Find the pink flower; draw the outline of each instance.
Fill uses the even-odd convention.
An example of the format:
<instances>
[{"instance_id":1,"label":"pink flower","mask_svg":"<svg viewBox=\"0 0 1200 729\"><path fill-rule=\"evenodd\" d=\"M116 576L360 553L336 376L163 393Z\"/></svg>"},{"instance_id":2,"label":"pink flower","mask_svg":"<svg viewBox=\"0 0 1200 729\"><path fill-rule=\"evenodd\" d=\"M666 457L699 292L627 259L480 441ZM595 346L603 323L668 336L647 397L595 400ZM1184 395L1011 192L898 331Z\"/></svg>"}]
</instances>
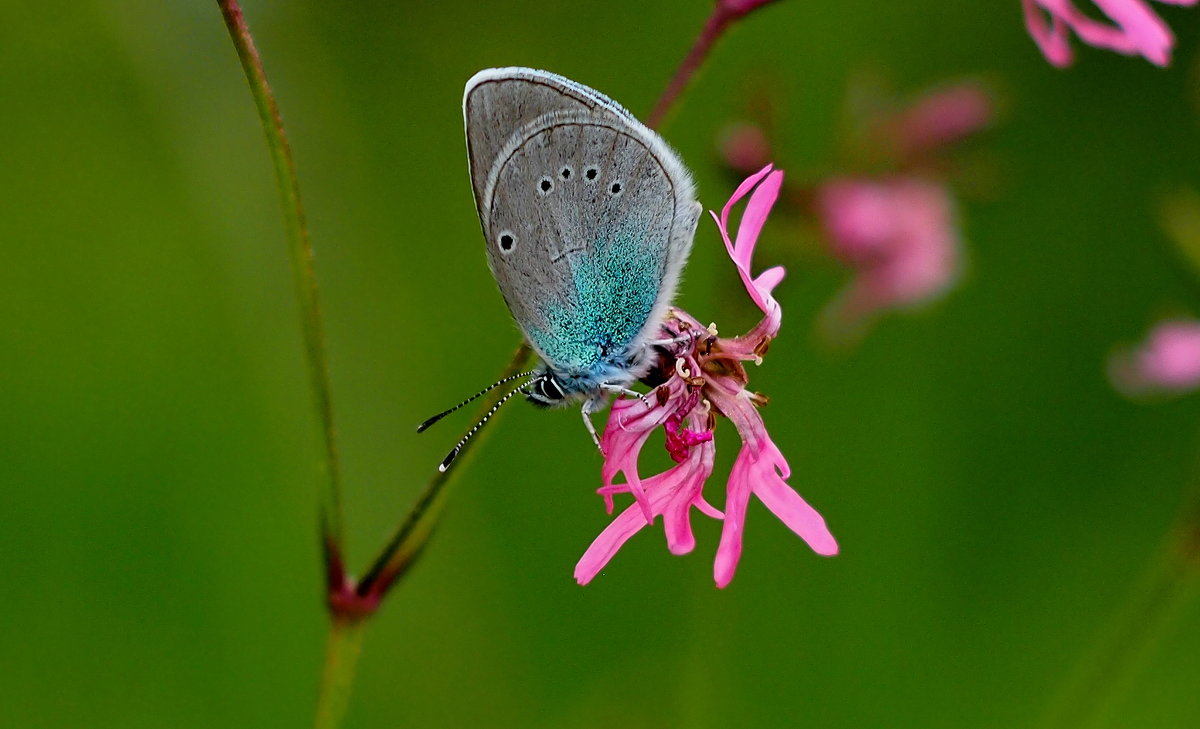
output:
<instances>
[{"instance_id":1,"label":"pink flower","mask_svg":"<svg viewBox=\"0 0 1200 729\"><path fill-rule=\"evenodd\" d=\"M729 126L722 132L719 144L719 149L722 160L729 169L744 174L748 174L758 170L768 163L771 155L771 145L764 130L759 125L748 123L737 123Z\"/></svg>"},{"instance_id":2,"label":"pink flower","mask_svg":"<svg viewBox=\"0 0 1200 729\"><path fill-rule=\"evenodd\" d=\"M887 123L887 132L900 152L907 156L952 145L965 139L991 125L996 114L991 94L981 84L974 82L962 82L954 85L934 90L925 94Z\"/></svg>"},{"instance_id":3,"label":"pink flower","mask_svg":"<svg viewBox=\"0 0 1200 729\"><path fill-rule=\"evenodd\" d=\"M725 587L733 577L742 549L742 536L749 499L754 495L820 555L834 555L839 550L822 517L785 483L791 468L769 436L757 408L767 399L746 389L748 378L743 362L760 363L781 324L782 309L771 294L785 273L779 266L752 277L749 263L759 235L782 185L782 173L768 165L740 185L715 221L749 295L764 315L761 321L746 335L726 339L679 308L672 308L663 326L663 337L680 342L666 347L658 374L662 382L647 398L647 403L632 399L616 400L601 440L606 457L602 472L604 484L599 490L612 514L614 493L631 493L635 500L593 542L575 567L575 577L581 585L590 582L628 539L661 515L669 551L675 554L689 553L695 546L690 520L692 508L724 523L714 565L714 578L718 587ZM725 416L733 425L743 443L727 482L724 514L707 502L701 492L714 467L716 416ZM677 466L643 480L638 469L638 457L649 436L661 425L666 432L666 447ZM733 242L728 234L730 208L749 194L749 199ZM614 482L619 473L625 475L622 483Z\"/></svg>"},{"instance_id":4,"label":"pink flower","mask_svg":"<svg viewBox=\"0 0 1200 729\"><path fill-rule=\"evenodd\" d=\"M881 180L855 179L836 179L823 185L817 194L817 208L833 255L856 271L856 277L827 314L839 322L854 324L881 310L914 305L939 296L953 285L959 273L961 252L952 199L943 186L916 178L898 177Z\"/></svg>"},{"instance_id":5,"label":"pink flower","mask_svg":"<svg viewBox=\"0 0 1200 729\"><path fill-rule=\"evenodd\" d=\"M1094 0L1095 4L1112 22L1097 20L1080 11L1071 0L1022 0L1027 29L1050 63L1061 68L1073 63L1073 53L1069 43L1069 35L1073 31L1084 43L1128 55L1140 55L1156 65L1167 66L1174 43L1174 36L1166 24L1150 7L1145 0ZM1159 0L1169 4L1191 6L1198 0Z\"/></svg>"},{"instance_id":6,"label":"pink flower","mask_svg":"<svg viewBox=\"0 0 1200 729\"><path fill-rule=\"evenodd\" d=\"M1117 389L1128 395L1138 395L1158 393L1181 393L1200 387L1200 322L1188 319L1164 321L1153 328L1144 342L1136 347L1119 352L1111 358L1109 368L1110 378Z\"/></svg>"}]
</instances>

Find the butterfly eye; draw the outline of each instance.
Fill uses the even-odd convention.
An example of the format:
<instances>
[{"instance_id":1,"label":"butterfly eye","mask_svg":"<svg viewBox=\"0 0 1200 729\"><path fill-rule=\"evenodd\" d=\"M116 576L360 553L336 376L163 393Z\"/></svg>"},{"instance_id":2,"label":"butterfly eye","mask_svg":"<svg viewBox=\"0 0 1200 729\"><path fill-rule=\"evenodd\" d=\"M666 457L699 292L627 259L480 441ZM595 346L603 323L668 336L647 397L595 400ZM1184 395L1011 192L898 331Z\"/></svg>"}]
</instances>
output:
<instances>
[{"instance_id":1,"label":"butterfly eye","mask_svg":"<svg viewBox=\"0 0 1200 729\"><path fill-rule=\"evenodd\" d=\"M560 173L562 180L569 180L572 176L573 172L570 167L563 167Z\"/></svg>"},{"instance_id":2,"label":"butterfly eye","mask_svg":"<svg viewBox=\"0 0 1200 729\"><path fill-rule=\"evenodd\" d=\"M620 194L622 190L622 187L621 183L617 182L613 183L610 189L611 194L616 195Z\"/></svg>"},{"instance_id":3,"label":"butterfly eye","mask_svg":"<svg viewBox=\"0 0 1200 729\"><path fill-rule=\"evenodd\" d=\"M597 179L599 172L596 167L590 167L586 170L585 174L586 180L593 181Z\"/></svg>"},{"instance_id":4,"label":"butterfly eye","mask_svg":"<svg viewBox=\"0 0 1200 729\"><path fill-rule=\"evenodd\" d=\"M543 177L539 184L539 188L542 194L547 194L551 191L553 187L553 183L549 177Z\"/></svg>"},{"instance_id":5,"label":"butterfly eye","mask_svg":"<svg viewBox=\"0 0 1200 729\"><path fill-rule=\"evenodd\" d=\"M512 233L505 231L499 236L499 244L502 252L509 253L514 248L516 240Z\"/></svg>"}]
</instances>

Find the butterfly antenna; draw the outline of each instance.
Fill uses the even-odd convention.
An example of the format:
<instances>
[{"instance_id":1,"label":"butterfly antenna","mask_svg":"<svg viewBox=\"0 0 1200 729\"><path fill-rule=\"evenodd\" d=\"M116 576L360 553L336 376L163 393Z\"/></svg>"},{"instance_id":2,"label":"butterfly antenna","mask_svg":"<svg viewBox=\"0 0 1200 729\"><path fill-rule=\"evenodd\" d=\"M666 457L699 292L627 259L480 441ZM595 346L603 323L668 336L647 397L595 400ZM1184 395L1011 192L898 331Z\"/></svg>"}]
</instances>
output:
<instances>
[{"instance_id":1,"label":"butterfly antenna","mask_svg":"<svg viewBox=\"0 0 1200 729\"><path fill-rule=\"evenodd\" d=\"M486 424L491 417L514 395L518 393L527 394L527 385L522 385L515 388L506 394L474 425L443 460L439 466L439 472L445 472L470 438Z\"/></svg>"},{"instance_id":2,"label":"butterfly antenna","mask_svg":"<svg viewBox=\"0 0 1200 729\"><path fill-rule=\"evenodd\" d=\"M467 405L499 386L520 378L533 375L535 371L529 371L510 376L500 380L487 387L469 398L449 409L442 412L426 420L417 427L417 433L425 432L424 431L444 417Z\"/></svg>"}]
</instances>

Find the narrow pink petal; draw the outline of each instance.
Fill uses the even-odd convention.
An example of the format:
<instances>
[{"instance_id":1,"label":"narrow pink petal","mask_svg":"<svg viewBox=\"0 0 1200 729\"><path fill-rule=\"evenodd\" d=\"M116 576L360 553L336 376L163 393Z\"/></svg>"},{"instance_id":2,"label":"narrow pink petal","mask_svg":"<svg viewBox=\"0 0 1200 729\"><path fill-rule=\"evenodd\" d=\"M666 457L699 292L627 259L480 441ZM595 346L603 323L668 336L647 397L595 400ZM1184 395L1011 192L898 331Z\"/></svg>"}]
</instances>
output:
<instances>
[{"instance_id":1,"label":"narrow pink petal","mask_svg":"<svg viewBox=\"0 0 1200 729\"><path fill-rule=\"evenodd\" d=\"M783 267L776 267L779 272L768 275L761 286L752 276L750 267L753 251L764 223L779 194L784 174L769 165L744 181L725 205L719 217L715 213L711 213L730 255L749 294L756 304L771 320L765 328L771 330L768 336L773 336L777 332L780 315L778 303L771 297L771 291L783 276ZM729 217L733 206L752 190L751 196L738 227L735 244L729 233Z\"/></svg>"},{"instance_id":2,"label":"narrow pink petal","mask_svg":"<svg viewBox=\"0 0 1200 729\"><path fill-rule=\"evenodd\" d=\"M738 202L755 187L761 179L771 172L773 168L773 164L768 164L757 172L744 180L738 187L723 208L719 219L717 219L718 225L722 230L727 230L729 214L733 206ZM732 255L732 246L727 241L727 246L730 247L730 254Z\"/></svg>"},{"instance_id":3,"label":"narrow pink petal","mask_svg":"<svg viewBox=\"0 0 1200 729\"><path fill-rule=\"evenodd\" d=\"M1188 319L1176 319L1162 322L1153 328L1142 343L1134 347L1120 350L1110 357L1109 372L1110 378L1117 389L1126 395L1139 396L1150 394L1174 394L1188 392L1200 386L1200 321Z\"/></svg>"},{"instance_id":4,"label":"narrow pink petal","mask_svg":"<svg viewBox=\"0 0 1200 729\"><path fill-rule=\"evenodd\" d=\"M1159 66L1165 66L1169 63L1171 50L1174 44L1174 38L1166 23L1144 3L1137 0L1094 0L1097 6L1120 26L1130 43L1148 60Z\"/></svg>"},{"instance_id":5,"label":"narrow pink petal","mask_svg":"<svg viewBox=\"0 0 1200 729\"><path fill-rule=\"evenodd\" d=\"M644 483L651 509L651 515L648 519L637 504L630 505L605 528L589 547L576 565L575 576L579 584L587 584L612 558L626 541L661 514L664 518L664 527L669 549L675 554L685 554L695 547L689 519L691 502L702 501L701 494L704 482L711 473L715 446L711 440L694 447L687 460L664 472L646 479ZM703 427L705 418L695 415L689 419L691 427L698 428Z\"/></svg>"},{"instance_id":6,"label":"narrow pink petal","mask_svg":"<svg viewBox=\"0 0 1200 729\"><path fill-rule=\"evenodd\" d=\"M813 551L822 556L832 556L837 554L839 550L838 544L828 529L822 516L783 481L779 479L766 479L758 484L754 493L771 511L795 533L803 539Z\"/></svg>"},{"instance_id":7,"label":"narrow pink petal","mask_svg":"<svg viewBox=\"0 0 1200 729\"><path fill-rule=\"evenodd\" d=\"M711 439L692 448L687 462L683 465L687 470L679 485L673 487L674 491L663 513L664 530L669 550L677 556L691 552L695 545L695 541L690 522L690 510L697 500L702 501L701 493L705 482L711 473L713 467L715 451L715 443ZM703 418L693 417L690 425L696 429L704 426Z\"/></svg>"},{"instance_id":8,"label":"narrow pink petal","mask_svg":"<svg viewBox=\"0 0 1200 729\"><path fill-rule=\"evenodd\" d=\"M1055 16L1051 24L1043 11L1034 0L1022 0L1027 30L1047 60L1053 65L1060 68L1069 66L1073 60L1073 55L1067 39L1066 25Z\"/></svg>"},{"instance_id":9,"label":"narrow pink petal","mask_svg":"<svg viewBox=\"0 0 1200 729\"><path fill-rule=\"evenodd\" d=\"M782 186L783 174L782 170L773 170L758 186L754 188L738 226L735 247L736 252L735 260L739 259L743 266L748 270L750 266L750 259L758 238L773 206L777 200Z\"/></svg>"},{"instance_id":10,"label":"narrow pink petal","mask_svg":"<svg viewBox=\"0 0 1200 729\"><path fill-rule=\"evenodd\" d=\"M769 295L777 285L782 281L785 276L785 269L781 266L776 266L766 270L754 279L754 287L759 290Z\"/></svg>"},{"instance_id":11,"label":"narrow pink petal","mask_svg":"<svg viewBox=\"0 0 1200 729\"><path fill-rule=\"evenodd\" d=\"M690 553L695 548L695 540L690 521L691 504L683 501L673 503L663 515L664 532L669 550L672 554L679 556Z\"/></svg>"},{"instance_id":12,"label":"narrow pink petal","mask_svg":"<svg viewBox=\"0 0 1200 729\"><path fill-rule=\"evenodd\" d=\"M602 469L602 477L605 486L611 486L617 473L624 473L627 490L632 493L648 522L653 522L653 514L637 466L640 451L652 432L670 417L678 403L676 393L682 392L682 383L673 388L666 402L660 406L651 398L652 407L648 408L641 400L621 399L614 402L601 442L605 453L605 459ZM611 493L600 492L605 494L607 511L611 514L613 507Z\"/></svg>"},{"instance_id":13,"label":"narrow pink petal","mask_svg":"<svg viewBox=\"0 0 1200 729\"><path fill-rule=\"evenodd\" d=\"M694 504L697 509L705 515L715 519L722 520L725 518L724 513L707 502L702 496L698 496Z\"/></svg>"},{"instance_id":14,"label":"narrow pink petal","mask_svg":"<svg viewBox=\"0 0 1200 729\"><path fill-rule=\"evenodd\" d=\"M962 82L926 93L901 114L896 121L896 140L901 148L910 153L936 149L962 141L991 124L996 113L991 96L985 87L977 82Z\"/></svg>"},{"instance_id":15,"label":"narrow pink petal","mask_svg":"<svg viewBox=\"0 0 1200 729\"><path fill-rule=\"evenodd\" d=\"M744 447L733 468L729 479L722 532L714 563L714 579L718 588L725 588L732 580L742 552L744 523L751 491L749 481L744 475L747 466L745 456L747 451Z\"/></svg>"},{"instance_id":16,"label":"narrow pink petal","mask_svg":"<svg viewBox=\"0 0 1200 729\"><path fill-rule=\"evenodd\" d=\"M1129 55L1139 54L1156 65L1165 66L1169 64L1175 38L1169 27L1145 0L1094 0L1095 4L1114 24L1098 20L1081 11L1071 0L1022 0L1028 29L1050 62L1060 66L1069 64L1071 56L1066 37L1068 28L1087 44ZM1197 0L1161 0L1174 5L1194 5ZM1053 26L1048 25L1042 10L1049 14Z\"/></svg>"},{"instance_id":17,"label":"narrow pink petal","mask_svg":"<svg viewBox=\"0 0 1200 729\"><path fill-rule=\"evenodd\" d=\"M728 126L721 134L720 151L723 163L735 172L746 174L762 168L771 157L771 144L763 128L753 123L738 123Z\"/></svg>"},{"instance_id":18,"label":"narrow pink petal","mask_svg":"<svg viewBox=\"0 0 1200 729\"><path fill-rule=\"evenodd\" d=\"M612 521L592 543L578 562L574 571L574 576L579 585L586 585L603 569L626 541L648 524L641 510L634 505L626 509Z\"/></svg>"},{"instance_id":19,"label":"narrow pink petal","mask_svg":"<svg viewBox=\"0 0 1200 729\"><path fill-rule=\"evenodd\" d=\"M1129 55L1136 53L1137 49L1132 40L1121 27L1095 19L1079 10L1071 0L1038 0L1056 19L1064 23L1087 44ZM1123 2L1140 2L1140 0L1119 0Z\"/></svg>"},{"instance_id":20,"label":"narrow pink petal","mask_svg":"<svg viewBox=\"0 0 1200 729\"><path fill-rule=\"evenodd\" d=\"M820 555L837 554L837 543L829 532L822 517L788 486L785 480L790 476L790 467L771 439L756 408L745 398L722 389L709 389L713 405L726 415L734 425L743 441L743 446L735 460L728 482L724 526L714 568L714 576L719 587L723 587L732 579L742 549L742 536L747 504L751 494L757 495L770 510Z\"/></svg>"}]
</instances>

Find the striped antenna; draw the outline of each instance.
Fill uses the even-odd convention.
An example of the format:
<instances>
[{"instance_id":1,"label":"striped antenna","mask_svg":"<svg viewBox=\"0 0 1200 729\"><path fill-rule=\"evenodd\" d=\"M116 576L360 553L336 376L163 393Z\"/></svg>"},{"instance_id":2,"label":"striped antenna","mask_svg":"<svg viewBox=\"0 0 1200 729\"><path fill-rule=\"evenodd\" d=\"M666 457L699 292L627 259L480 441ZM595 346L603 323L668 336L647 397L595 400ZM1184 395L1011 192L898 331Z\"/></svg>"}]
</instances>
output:
<instances>
[{"instance_id":1,"label":"striped antenna","mask_svg":"<svg viewBox=\"0 0 1200 729\"><path fill-rule=\"evenodd\" d=\"M417 427L417 433L423 432L444 417L454 412L475 400L499 386L520 378L533 375L535 371L528 371L507 377L496 382L455 406L428 419Z\"/></svg>"},{"instance_id":2,"label":"striped antenna","mask_svg":"<svg viewBox=\"0 0 1200 729\"><path fill-rule=\"evenodd\" d=\"M522 385L515 388L506 394L470 429L447 456L443 460L439 466L439 472L445 472L469 439L486 424L491 417L514 395L518 393L527 394L527 385Z\"/></svg>"}]
</instances>

